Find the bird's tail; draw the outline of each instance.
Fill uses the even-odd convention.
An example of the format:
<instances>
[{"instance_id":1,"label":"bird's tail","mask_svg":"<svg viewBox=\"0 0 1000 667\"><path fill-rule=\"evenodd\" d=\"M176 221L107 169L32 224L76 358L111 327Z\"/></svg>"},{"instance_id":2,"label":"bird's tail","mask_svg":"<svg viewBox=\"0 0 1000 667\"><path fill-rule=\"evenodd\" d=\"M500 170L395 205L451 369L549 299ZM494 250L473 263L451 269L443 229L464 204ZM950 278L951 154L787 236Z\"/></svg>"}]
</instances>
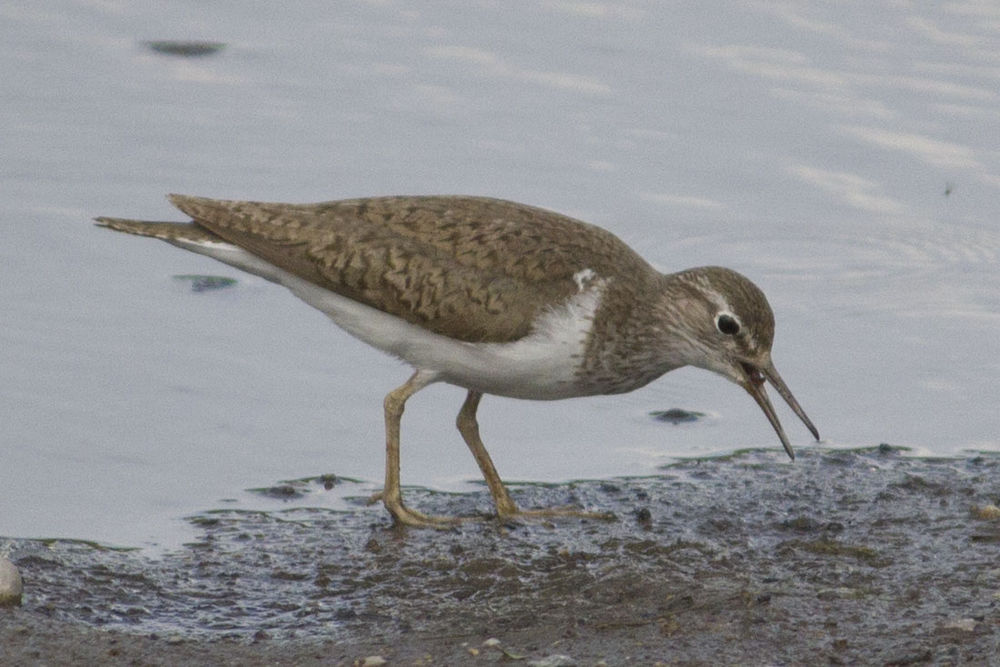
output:
<instances>
[{"instance_id":1,"label":"bird's tail","mask_svg":"<svg viewBox=\"0 0 1000 667\"><path fill-rule=\"evenodd\" d=\"M107 217L97 217L94 222L99 226L131 234L156 238L171 242L186 244L219 243L224 242L221 238L209 231L193 223L160 222L135 220Z\"/></svg>"}]
</instances>

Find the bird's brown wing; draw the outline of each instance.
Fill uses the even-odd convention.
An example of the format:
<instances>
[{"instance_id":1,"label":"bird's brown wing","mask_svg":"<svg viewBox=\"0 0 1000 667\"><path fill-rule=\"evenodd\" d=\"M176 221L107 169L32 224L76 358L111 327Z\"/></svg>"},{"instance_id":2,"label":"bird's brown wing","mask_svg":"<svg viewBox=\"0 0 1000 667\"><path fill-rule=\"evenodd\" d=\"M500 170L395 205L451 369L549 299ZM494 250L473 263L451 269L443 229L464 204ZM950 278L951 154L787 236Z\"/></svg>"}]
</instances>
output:
<instances>
[{"instance_id":1,"label":"bird's brown wing","mask_svg":"<svg viewBox=\"0 0 1000 667\"><path fill-rule=\"evenodd\" d=\"M549 305L563 301L580 289L579 272L589 269L600 278L652 269L615 236L601 229L549 211L495 199L453 196L368 198L302 205L216 200L172 194L171 201L204 229L295 275L350 298L459 340L498 342L514 341L530 332L534 318Z\"/></svg>"}]
</instances>

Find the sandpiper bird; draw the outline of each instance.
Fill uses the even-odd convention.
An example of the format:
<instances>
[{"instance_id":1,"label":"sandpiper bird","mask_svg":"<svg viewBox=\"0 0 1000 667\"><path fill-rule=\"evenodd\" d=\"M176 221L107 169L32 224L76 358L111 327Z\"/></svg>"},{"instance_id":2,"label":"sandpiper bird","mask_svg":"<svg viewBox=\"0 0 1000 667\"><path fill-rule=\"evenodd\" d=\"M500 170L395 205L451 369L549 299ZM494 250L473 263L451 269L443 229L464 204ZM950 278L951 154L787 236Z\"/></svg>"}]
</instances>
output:
<instances>
[{"instance_id":1,"label":"sandpiper bird","mask_svg":"<svg viewBox=\"0 0 1000 667\"><path fill-rule=\"evenodd\" d=\"M400 421L407 398L433 382L446 382L468 390L456 424L482 471L501 520L523 514L507 492L480 437L476 415L482 394L541 400L630 392L679 367L691 365L713 371L746 389L765 413L790 457L794 453L763 387L767 379L818 440L818 432L784 383L770 359L775 320L763 292L740 273L721 267L700 267L662 275L614 235L602 229L547 210L503 200L463 196L406 196L354 199L305 205L235 201L171 195L170 202L194 220L190 223L152 222L102 217L96 223L122 232L158 238L281 284L362 341L410 363L415 373L385 397L386 469L382 501L397 522L409 525L442 525L454 519L426 515L403 505L399 472Z\"/></svg>"}]
</instances>

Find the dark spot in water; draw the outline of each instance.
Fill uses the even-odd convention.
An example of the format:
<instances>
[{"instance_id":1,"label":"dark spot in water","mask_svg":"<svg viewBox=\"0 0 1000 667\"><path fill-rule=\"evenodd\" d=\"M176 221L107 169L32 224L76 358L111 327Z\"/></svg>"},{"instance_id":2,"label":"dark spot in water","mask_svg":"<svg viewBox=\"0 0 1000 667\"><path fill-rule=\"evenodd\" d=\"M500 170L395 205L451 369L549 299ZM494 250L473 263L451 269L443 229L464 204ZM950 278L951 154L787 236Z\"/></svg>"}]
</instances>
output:
<instances>
[{"instance_id":1,"label":"dark spot in water","mask_svg":"<svg viewBox=\"0 0 1000 667\"><path fill-rule=\"evenodd\" d=\"M270 487L253 489L249 489L248 491L255 494L266 497L287 500L302 498L306 496L306 491L291 484L281 484Z\"/></svg>"},{"instance_id":2,"label":"dark spot in water","mask_svg":"<svg viewBox=\"0 0 1000 667\"><path fill-rule=\"evenodd\" d=\"M922 494L929 493L938 496L950 494L950 490L945 486L930 480L923 476L914 474L906 474L904 480L890 485L891 488L899 489L910 492L917 492Z\"/></svg>"},{"instance_id":3,"label":"dark spot in water","mask_svg":"<svg viewBox=\"0 0 1000 667\"><path fill-rule=\"evenodd\" d=\"M705 416L705 413L698 412L675 408L662 411L653 411L648 414L658 421L674 424L688 423L696 421Z\"/></svg>"},{"instance_id":4,"label":"dark spot in water","mask_svg":"<svg viewBox=\"0 0 1000 667\"><path fill-rule=\"evenodd\" d=\"M174 278L178 280L190 282L192 291L195 292L202 292L228 288L237 284L237 279L219 276L186 274L184 275L175 275Z\"/></svg>"},{"instance_id":5,"label":"dark spot in water","mask_svg":"<svg viewBox=\"0 0 1000 667\"><path fill-rule=\"evenodd\" d=\"M334 610L333 615L334 620L341 621L350 621L356 619L358 615L354 609L347 607L339 607Z\"/></svg>"},{"instance_id":6,"label":"dark spot in water","mask_svg":"<svg viewBox=\"0 0 1000 667\"><path fill-rule=\"evenodd\" d=\"M225 48L226 44L218 42L183 40L156 40L143 42L144 46L157 53L174 56L187 57L202 57L215 54Z\"/></svg>"}]
</instances>

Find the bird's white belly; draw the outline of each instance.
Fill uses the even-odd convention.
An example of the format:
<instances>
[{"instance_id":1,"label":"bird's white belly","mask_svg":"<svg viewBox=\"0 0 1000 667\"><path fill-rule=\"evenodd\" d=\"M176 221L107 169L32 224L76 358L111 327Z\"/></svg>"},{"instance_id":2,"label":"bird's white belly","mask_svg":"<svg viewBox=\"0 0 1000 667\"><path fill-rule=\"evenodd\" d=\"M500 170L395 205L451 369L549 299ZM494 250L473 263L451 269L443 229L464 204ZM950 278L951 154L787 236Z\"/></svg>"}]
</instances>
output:
<instances>
[{"instance_id":1,"label":"bird's white belly","mask_svg":"<svg viewBox=\"0 0 1000 667\"><path fill-rule=\"evenodd\" d=\"M407 362L416 368L437 371L442 381L490 394L529 399L557 399L580 395L576 374L584 353L592 315L600 299L599 287L578 295L568 303L542 315L530 335L512 343L471 343L449 338L320 287L288 274L280 281L300 298L328 315L338 326L367 343Z\"/></svg>"},{"instance_id":2,"label":"bird's white belly","mask_svg":"<svg viewBox=\"0 0 1000 667\"><path fill-rule=\"evenodd\" d=\"M577 382L577 371L582 361L593 316L599 305L605 283L599 279L591 282L565 303L546 312L538 320L531 334L512 343L471 343L452 339L320 287L266 262L242 249L227 243L174 243L283 285L307 303L325 313L341 328L370 345L398 357L418 369L437 371L439 380L485 393L519 398L544 400L573 397L586 393Z\"/></svg>"}]
</instances>

